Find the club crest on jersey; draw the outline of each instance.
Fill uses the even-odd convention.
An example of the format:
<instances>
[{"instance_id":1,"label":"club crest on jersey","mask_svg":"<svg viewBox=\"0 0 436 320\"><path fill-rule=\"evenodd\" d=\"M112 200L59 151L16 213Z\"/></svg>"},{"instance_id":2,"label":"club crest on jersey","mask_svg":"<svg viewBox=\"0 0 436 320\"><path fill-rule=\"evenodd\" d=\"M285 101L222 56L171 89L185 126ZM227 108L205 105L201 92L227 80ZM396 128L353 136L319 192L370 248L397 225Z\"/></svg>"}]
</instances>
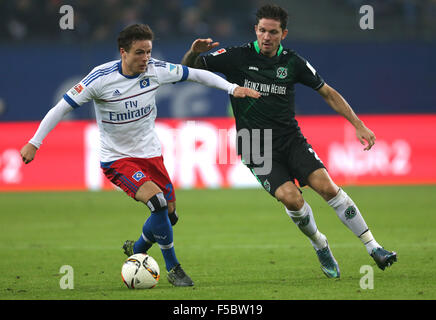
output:
<instances>
[{"instance_id":1,"label":"club crest on jersey","mask_svg":"<svg viewBox=\"0 0 436 320\"><path fill-rule=\"evenodd\" d=\"M144 88L149 86L150 85L150 81L149 78L144 78L140 80L140 88Z\"/></svg>"},{"instance_id":2,"label":"club crest on jersey","mask_svg":"<svg viewBox=\"0 0 436 320\"><path fill-rule=\"evenodd\" d=\"M145 174L141 171L136 171L138 172L135 172L132 176L133 179L138 182L142 179L145 178Z\"/></svg>"},{"instance_id":3,"label":"club crest on jersey","mask_svg":"<svg viewBox=\"0 0 436 320\"><path fill-rule=\"evenodd\" d=\"M288 68L283 67L279 67L276 74L277 78L281 79L285 79L287 77L288 73Z\"/></svg>"},{"instance_id":4,"label":"club crest on jersey","mask_svg":"<svg viewBox=\"0 0 436 320\"><path fill-rule=\"evenodd\" d=\"M226 49L222 48L223 49L220 49L212 53L211 54L211 55L216 56L222 54L226 52Z\"/></svg>"}]
</instances>

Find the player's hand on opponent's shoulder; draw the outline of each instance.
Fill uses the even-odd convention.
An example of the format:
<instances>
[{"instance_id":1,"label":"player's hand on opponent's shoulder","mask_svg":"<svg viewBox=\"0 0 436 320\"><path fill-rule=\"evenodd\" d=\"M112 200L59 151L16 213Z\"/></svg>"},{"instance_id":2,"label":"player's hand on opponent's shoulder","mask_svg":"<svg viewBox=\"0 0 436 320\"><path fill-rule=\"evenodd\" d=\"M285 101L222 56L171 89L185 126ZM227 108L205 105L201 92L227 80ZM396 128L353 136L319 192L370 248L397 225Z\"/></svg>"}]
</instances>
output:
<instances>
[{"instance_id":1,"label":"player's hand on opponent's shoulder","mask_svg":"<svg viewBox=\"0 0 436 320\"><path fill-rule=\"evenodd\" d=\"M208 39L196 39L193 43L191 47L191 51L192 51L199 54L205 52L206 52L218 46L219 46L219 42L212 42L214 41L210 38L206 38Z\"/></svg>"},{"instance_id":2,"label":"player's hand on opponent's shoulder","mask_svg":"<svg viewBox=\"0 0 436 320\"><path fill-rule=\"evenodd\" d=\"M375 143L376 138L374 133L362 123L357 127L356 128L356 135L361 144L364 145L366 144L365 141L367 142L367 146L363 149L366 151L370 150Z\"/></svg>"},{"instance_id":3,"label":"player's hand on opponent's shoulder","mask_svg":"<svg viewBox=\"0 0 436 320\"><path fill-rule=\"evenodd\" d=\"M261 94L253 89L244 87L242 87L239 86L234 89L233 96L236 98L243 98L248 97L255 98L257 99L261 97Z\"/></svg>"},{"instance_id":4,"label":"player's hand on opponent's shoulder","mask_svg":"<svg viewBox=\"0 0 436 320\"><path fill-rule=\"evenodd\" d=\"M37 148L37 147L30 143L26 143L28 144L24 145L20 152L23 162L26 164L32 161L33 160L38 149Z\"/></svg>"}]
</instances>

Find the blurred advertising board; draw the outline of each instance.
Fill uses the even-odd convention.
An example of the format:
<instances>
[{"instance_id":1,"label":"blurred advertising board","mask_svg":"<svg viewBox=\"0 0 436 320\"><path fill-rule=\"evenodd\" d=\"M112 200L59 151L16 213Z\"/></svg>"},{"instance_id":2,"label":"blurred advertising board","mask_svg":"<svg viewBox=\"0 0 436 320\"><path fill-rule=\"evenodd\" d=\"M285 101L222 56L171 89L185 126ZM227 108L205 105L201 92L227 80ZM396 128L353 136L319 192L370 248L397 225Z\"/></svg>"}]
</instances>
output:
<instances>
[{"instance_id":1,"label":"blurred advertising board","mask_svg":"<svg viewBox=\"0 0 436 320\"><path fill-rule=\"evenodd\" d=\"M436 136L435 131L436 115L429 115L369 115L360 117L376 135L377 139L375 146L369 151L363 151L363 147L356 138L354 129L344 118L337 116L297 116L302 131L317 154L327 167L332 178L339 185L414 184L436 184ZM21 160L20 149L33 135L40 122L14 122L0 123L0 191L65 190L91 190L112 189L113 187L102 174L99 164L99 135L96 123L89 121L63 121L48 135L32 163L25 165ZM235 146L236 132L233 118L200 118L191 120L169 119L161 119L156 122L156 130L161 141L165 165L176 188L201 188L260 187L257 181L236 155Z\"/></svg>"}]
</instances>

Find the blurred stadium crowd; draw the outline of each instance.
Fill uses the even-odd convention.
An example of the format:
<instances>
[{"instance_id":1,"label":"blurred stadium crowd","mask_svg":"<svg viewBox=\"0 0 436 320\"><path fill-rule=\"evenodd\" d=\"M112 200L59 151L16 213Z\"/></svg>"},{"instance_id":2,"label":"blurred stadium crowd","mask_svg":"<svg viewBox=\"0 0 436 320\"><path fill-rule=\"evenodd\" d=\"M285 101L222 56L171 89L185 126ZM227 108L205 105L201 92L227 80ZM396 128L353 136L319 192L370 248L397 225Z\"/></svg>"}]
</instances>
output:
<instances>
[{"instance_id":1,"label":"blurred stadium crowd","mask_svg":"<svg viewBox=\"0 0 436 320\"><path fill-rule=\"evenodd\" d=\"M376 14L380 17L399 17L401 22L412 29L419 29L425 33L425 28L433 29L433 33L436 26L436 0L337 0L337 2L344 2L349 6L357 9L364 5L372 5L377 10Z\"/></svg>"},{"instance_id":2,"label":"blurred stadium crowd","mask_svg":"<svg viewBox=\"0 0 436 320\"><path fill-rule=\"evenodd\" d=\"M253 17L248 17L244 21L244 15L239 14L247 9L250 10L257 1L243 0L222 0L218 1L208 0L105 0L98 1L86 0L28 0L0 1L1 39L17 41L30 40L63 40L67 40L104 41L113 39L123 27L131 23L142 22L150 25L158 38L177 38L187 35L201 35L210 33L222 37L227 37L237 29L247 29L239 28ZM64 33L60 32L59 23L60 16L59 9L64 4L72 5L74 11L74 28L76 32Z\"/></svg>"},{"instance_id":3,"label":"blurred stadium crowd","mask_svg":"<svg viewBox=\"0 0 436 320\"><path fill-rule=\"evenodd\" d=\"M0 0L0 42L18 42L31 40L40 41L57 41L72 42L76 41L93 42L113 40L123 26L136 22L148 23L154 30L157 38L178 39L185 37L210 36L225 39L239 38L247 34L251 34L255 11L258 6L269 1L255 0L104 0L97 1L85 0ZM433 37L436 35L436 0L313 0L299 1L293 0L281 1L274 1L287 8L292 17L293 9L305 7L310 10L312 19L300 17L297 28L308 30L321 15L335 18L332 23L339 24L335 30L346 29L349 21L344 20L341 28L341 16L347 15L356 17L360 6L365 4L374 5L376 18L388 19L389 23L383 25L384 32L390 34L395 38L396 33L403 33L405 27L408 31L408 38L417 39ZM74 19L75 32L61 32L59 25L60 14L58 9L66 3L74 8ZM355 37L351 32L344 36Z\"/></svg>"}]
</instances>

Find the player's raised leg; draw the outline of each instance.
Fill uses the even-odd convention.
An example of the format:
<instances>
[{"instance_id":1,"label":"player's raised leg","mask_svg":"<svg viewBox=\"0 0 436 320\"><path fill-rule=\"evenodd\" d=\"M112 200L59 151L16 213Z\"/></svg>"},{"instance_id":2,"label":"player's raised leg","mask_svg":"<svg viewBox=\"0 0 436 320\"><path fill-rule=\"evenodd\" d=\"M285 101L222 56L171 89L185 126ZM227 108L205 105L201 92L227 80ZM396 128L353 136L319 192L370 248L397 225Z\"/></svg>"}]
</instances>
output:
<instances>
[{"instance_id":1,"label":"player's raised leg","mask_svg":"<svg viewBox=\"0 0 436 320\"><path fill-rule=\"evenodd\" d=\"M145 245L147 240L156 241L161 249L165 262L168 273L168 280L175 286L192 286L194 284L190 277L183 271L178 260L177 259L174 248L172 225L168 216L168 205L163 193L159 187L153 181L147 181L139 188L135 196L135 199L146 204L152 213L143 226L142 235L134 246L139 248L142 244L140 239L144 240Z\"/></svg>"},{"instance_id":2,"label":"player's raised leg","mask_svg":"<svg viewBox=\"0 0 436 320\"><path fill-rule=\"evenodd\" d=\"M340 220L360 239L365 246L367 251L375 261L378 267L383 270L392 264L396 261L396 253L385 250L379 245L373 236L366 223L357 206L344 190L338 187L332 180L325 169L321 168L316 170L309 175L308 180L309 186L322 196L335 211Z\"/></svg>"},{"instance_id":3,"label":"player's raised leg","mask_svg":"<svg viewBox=\"0 0 436 320\"><path fill-rule=\"evenodd\" d=\"M311 207L309 205L303 198L300 191L296 185L291 182L286 182L275 191L276 198L284 204L286 212L292 220L309 239L317 254L322 270L327 277L332 278L340 278L340 273L339 266L330 249L326 236L319 231L316 224Z\"/></svg>"}]
</instances>

